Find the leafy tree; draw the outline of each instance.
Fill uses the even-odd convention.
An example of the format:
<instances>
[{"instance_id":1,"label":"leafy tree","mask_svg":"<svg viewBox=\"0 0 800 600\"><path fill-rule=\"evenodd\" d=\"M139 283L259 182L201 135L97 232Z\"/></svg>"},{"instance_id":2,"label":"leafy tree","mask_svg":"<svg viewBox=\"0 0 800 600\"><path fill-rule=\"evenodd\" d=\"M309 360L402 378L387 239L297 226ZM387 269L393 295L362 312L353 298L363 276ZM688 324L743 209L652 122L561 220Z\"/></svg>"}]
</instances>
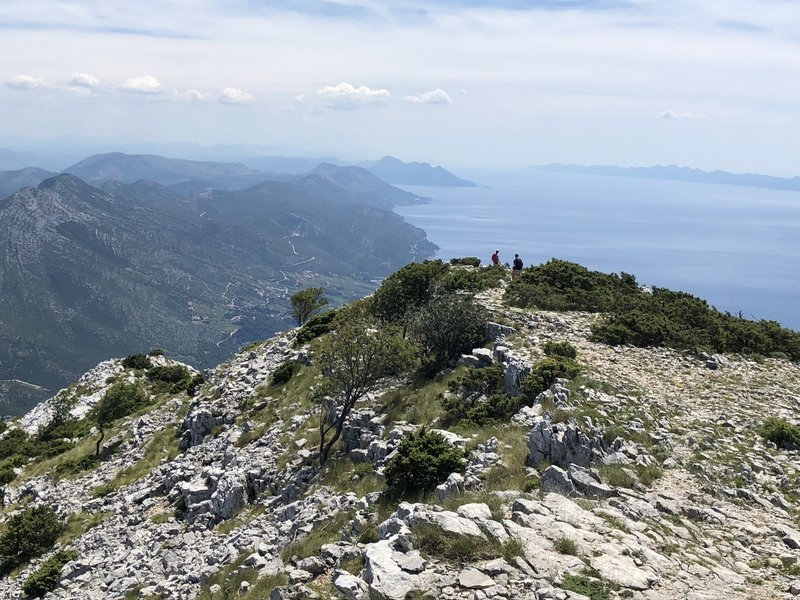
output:
<instances>
[{"instance_id":1,"label":"leafy tree","mask_svg":"<svg viewBox=\"0 0 800 600\"><path fill-rule=\"evenodd\" d=\"M97 441L95 456L99 456L102 442L105 436L105 429L115 420L130 414L147 403L149 399L147 394L141 386L135 383L129 383L119 382L109 388L101 399L91 411L90 416L96 423L100 432L100 437Z\"/></svg>"},{"instance_id":2,"label":"leafy tree","mask_svg":"<svg viewBox=\"0 0 800 600\"><path fill-rule=\"evenodd\" d=\"M0 573L6 574L32 557L39 556L50 549L64 529L64 525L52 509L48 506L39 506L22 511L12 516L7 522L7 527L0 537Z\"/></svg>"},{"instance_id":3,"label":"leafy tree","mask_svg":"<svg viewBox=\"0 0 800 600\"><path fill-rule=\"evenodd\" d=\"M373 314L383 321L398 325L405 324L411 312L428 303L437 288L437 283L449 270L449 266L439 260L409 264L394 273L384 281L379 289L373 295L371 305Z\"/></svg>"},{"instance_id":4,"label":"leafy tree","mask_svg":"<svg viewBox=\"0 0 800 600\"><path fill-rule=\"evenodd\" d=\"M483 344L485 337L485 328L488 317L486 310L475 302L473 296L456 293L443 293L436 295L424 306L419 309L411 320L409 327L410 336L420 347L423 359L423 365L427 371L433 373L448 365L449 361Z\"/></svg>"},{"instance_id":5,"label":"leafy tree","mask_svg":"<svg viewBox=\"0 0 800 600\"><path fill-rule=\"evenodd\" d=\"M291 296L290 300L293 314L299 326L303 325L308 321L310 317L317 313L330 302L324 295L324 288L320 287L312 287L297 292Z\"/></svg>"},{"instance_id":6,"label":"leafy tree","mask_svg":"<svg viewBox=\"0 0 800 600\"><path fill-rule=\"evenodd\" d=\"M460 449L450 445L440 433L427 431L422 428L404 438L401 442L395 455L386 466L385 473L388 486L393 491L403 496L430 491L445 480L452 472L464 472L464 452Z\"/></svg>"},{"instance_id":7,"label":"leafy tree","mask_svg":"<svg viewBox=\"0 0 800 600\"><path fill-rule=\"evenodd\" d=\"M316 391L323 404L320 426L319 460L321 465L326 464L332 448L341 435L345 423L356 402L382 377L401 372L411 366L414 348L391 327L376 327L362 315L340 324L334 334L321 341L317 362L325 377L325 383Z\"/></svg>"},{"instance_id":8,"label":"leafy tree","mask_svg":"<svg viewBox=\"0 0 800 600\"><path fill-rule=\"evenodd\" d=\"M123 359L121 363L124 368L129 369L146 369L151 368L152 364L148 356L141 353L130 355Z\"/></svg>"}]
</instances>

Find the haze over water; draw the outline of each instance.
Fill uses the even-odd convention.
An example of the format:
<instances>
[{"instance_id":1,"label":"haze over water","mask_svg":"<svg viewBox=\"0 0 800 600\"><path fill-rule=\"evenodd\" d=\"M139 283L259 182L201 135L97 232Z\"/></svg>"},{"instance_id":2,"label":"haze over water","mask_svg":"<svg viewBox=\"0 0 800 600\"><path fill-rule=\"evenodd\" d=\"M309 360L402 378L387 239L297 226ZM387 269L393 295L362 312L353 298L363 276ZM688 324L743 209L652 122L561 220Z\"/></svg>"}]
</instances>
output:
<instances>
[{"instance_id":1,"label":"haze over water","mask_svg":"<svg viewBox=\"0 0 800 600\"><path fill-rule=\"evenodd\" d=\"M463 173L479 183L478 188L446 188L406 187L412 192L433 198L430 204L398 208L396 212L426 231L429 239L442 248L436 256L445 260L455 256L479 256L486 265L495 247L500 249L503 262L510 262L517 251L528 267L554 257L578 262L595 270L633 273L639 282L685 291L706 299L717 308L750 318L775 320L800 331L800 193L753 188L681 182L530 171L513 173Z\"/></svg>"}]
</instances>

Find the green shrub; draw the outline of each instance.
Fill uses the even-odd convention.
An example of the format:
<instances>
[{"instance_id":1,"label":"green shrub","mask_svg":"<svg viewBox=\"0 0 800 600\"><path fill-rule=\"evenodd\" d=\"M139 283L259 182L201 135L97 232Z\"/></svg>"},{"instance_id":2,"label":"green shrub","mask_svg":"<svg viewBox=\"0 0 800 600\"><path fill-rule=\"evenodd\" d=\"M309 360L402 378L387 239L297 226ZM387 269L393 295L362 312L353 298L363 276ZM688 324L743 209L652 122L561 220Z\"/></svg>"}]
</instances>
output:
<instances>
[{"instance_id":1,"label":"green shrub","mask_svg":"<svg viewBox=\"0 0 800 600\"><path fill-rule=\"evenodd\" d=\"M470 563L480 560L486 560L498 557L503 552L497 546L480 537L469 535L460 535L445 531L435 525L422 525L411 529L416 538L416 545L423 555L441 560L451 561L463 564Z\"/></svg>"},{"instance_id":2,"label":"green shrub","mask_svg":"<svg viewBox=\"0 0 800 600\"><path fill-rule=\"evenodd\" d=\"M557 552L562 554L576 556L578 550L576 542L572 539L567 537L561 537L554 542L554 548Z\"/></svg>"},{"instance_id":3,"label":"green shrub","mask_svg":"<svg viewBox=\"0 0 800 600\"><path fill-rule=\"evenodd\" d=\"M438 281L451 269L448 265L439 260L431 260L407 265L394 273L386 279L372 297L370 307L374 315L386 323L401 324L405 323L410 314L428 303L436 290Z\"/></svg>"},{"instance_id":4,"label":"green shrub","mask_svg":"<svg viewBox=\"0 0 800 600\"><path fill-rule=\"evenodd\" d=\"M574 379L581 371L580 365L571 359L556 356L543 359L533 366L531 374L526 377L522 383L521 388L521 393L529 402L533 402L538 394L550 388L557 378Z\"/></svg>"},{"instance_id":5,"label":"green shrub","mask_svg":"<svg viewBox=\"0 0 800 600\"><path fill-rule=\"evenodd\" d=\"M120 382L111 386L89 414L89 417L97 423L102 422L107 423L126 416L147 405L150 398L140 384L134 383Z\"/></svg>"},{"instance_id":6,"label":"green shrub","mask_svg":"<svg viewBox=\"0 0 800 600\"><path fill-rule=\"evenodd\" d=\"M490 266L473 270L455 269L450 271L441 278L440 284L443 289L454 291L461 290L475 293L481 291L491 288L496 287L500 281L506 278L507 272L503 267L497 266Z\"/></svg>"},{"instance_id":7,"label":"green shrub","mask_svg":"<svg viewBox=\"0 0 800 600\"><path fill-rule=\"evenodd\" d=\"M127 369L148 369L153 365L147 355L140 353L137 354L133 354L128 356L122 360L122 366Z\"/></svg>"},{"instance_id":8,"label":"green shrub","mask_svg":"<svg viewBox=\"0 0 800 600\"><path fill-rule=\"evenodd\" d=\"M16 475L11 464L6 463L0 466L0 485L4 486L5 485L13 481L16 477Z\"/></svg>"},{"instance_id":9,"label":"green shrub","mask_svg":"<svg viewBox=\"0 0 800 600\"><path fill-rule=\"evenodd\" d=\"M148 354L148 356L163 356L165 353L163 349L159 348L155 348L151 350L150 350Z\"/></svg>"},{"instance_id":10,"label":"green shrub","mask_svg":"<svg viewBox=\"0 0 800 600\"><path fill-rule=\"evenodd\" d=\"M333 328L335 318L339 311L335 310L331 310L319 315L313 317L306 322L298 331L296 340L298 345L303 345L320 336L330 332Z\"/></svg>"},{"instance_id":11,"label":"green shrub","mask_svg":"<svg viewBox=\"0 0 800 600\"><path fill-rule=\"evenodd\" d=\"M554 341L548 341L543 344L542 348L545 354L549 356L556 356L571 359L575 359L577 356L577 349L572 344L567 341L556 342Z\"/></svg>"},{"instance_id":12,"label":"green shrub","mask_svg":"<svg viewBox=\"0 0 800 600\"><path fill-rule=\"evenodd\" d=\"M153 383L155 391L176 394L188 390L191 385L193 380L190 371L183 365L165 365L152 367L147 373L147 379Z\"/></svg>"},{"instance_id":13,"label":"green shrub","mask_svg":"<svg viewBox=\"0 0 800 600\"><path fill-rule=\"evenodd\" d=\"M290 360L283 363L274 371L271 377L270 384L273 386L283 385L289 381L297 370L299 366L297 361Z\"/></svg>"},{"instance_id":14,"label":"green shrub","mask_svg":"<svg viewBox=\"0 0 800 600\"><path fill-rule=\"evenodd\" d=\"M587 596L591 600L611 600L611 586L603 579L592 575L567 573L564 576L559 586L563 589Z\"/></svg>"},{"instance_id":15,"label":"green shrub","mask_svg":"<svg viewBox=\"0 0 800 600\"><path fill-rule=\"evenodd\" d=\"M69 562L74 560L78 557L78 553L74 551L60 551L53 556L49 558L34 572L27 578L22 587L23 591L28 595L34 597L40 597L57 588L60 582L62 568Z\"/></svg>"},{"instance_id":16,"label":"green shrub","mask_svg":"<svg viewBox=\"0 0 800 600\"><path fill-rule=\"evenodd\" d=\"M534 306L548 310L577 310L609 313L606 318L592 327L592 338L612 345L631 344L642 347L663 346L694 351L731 352L769 356L779 352L794 361L800 360L800 333L782 327L775 321L752 321L716 310L705 301L686 293L654 287L650 293L640 290L634 277L628 274L606 274L589 270L578 264L553 259L547 263L527 269L510 284L505 298L508 303L522 307Z\"/></svg>"},{"instance_id":17,"label":"green shrub","mask_svg":"<svg viewBox=\"0 0 800 600\"><path fill-rule=\"evenodd\" d=\"M390 461L385 470L387 485L393 492L405 496L431 491L453 472L463 472L464 468L463 461L464 453L461 449L451 446L441 434L421 429L410 434L401 442L395 455Z\"/></svg>"},{"instance_id":18,"label":"green shrub","mask_svg":"<svg viewBox=\"0 0 800 600\"><path fill-rule=\"evenodd\" d=\"M64 525L49 506L38 506L23 511L10 517L7 523L7 528L0 536L0 573L5 574L32 558L43 554L50 549L64 529Z\"/></svg>"},{"instance_id":19,"label":"green shrub","mask_svg":"<svg viewBox=\"0 0 800 600\"><path fill-rule=\"evenodd\" d=\"M450 263L452 265L463 265L468 266L479 267L481 263L481 259L473 256L469 256L471 257L451 258Z\"/></svg>"},{"instance_id":20,"label":"green shrub","mask_svg":"<svg viewBox=\"0 0 800 600\"><path fill-rule=\"evenodd\" d=\"M409 322L409 336L420 348L424 369L430 374L435 373L447 366L450 361L478 346L482 345L485 339L485 325L488 319L487 311L475 302L472 296L451 292L437 294L425 305L418 309Z\"/></svg>"},{"instance_id":21,"label":"green shrub","mask_svg":"<svg viewBox=\"0 0 800 600\"><path fill-rule=\"evenodd\" d=\"M186 389L186 393L190 396L194 396L200 386L202 386L205 381L205 377L202 372L198 372L191 378L188 385Z\"/></svg>"},{"instance_id":22,"label":"green shrub","mask_svg":"<svg viewBox=\"0 0 800 600\"><path fill-rule=\"evenodd\" d=\"M763 424L760 430L761 435L764 439L774 443L781 448L793 450L800 448L800 427L780 418L770 417Z\"/></svg>"}]
</instances>

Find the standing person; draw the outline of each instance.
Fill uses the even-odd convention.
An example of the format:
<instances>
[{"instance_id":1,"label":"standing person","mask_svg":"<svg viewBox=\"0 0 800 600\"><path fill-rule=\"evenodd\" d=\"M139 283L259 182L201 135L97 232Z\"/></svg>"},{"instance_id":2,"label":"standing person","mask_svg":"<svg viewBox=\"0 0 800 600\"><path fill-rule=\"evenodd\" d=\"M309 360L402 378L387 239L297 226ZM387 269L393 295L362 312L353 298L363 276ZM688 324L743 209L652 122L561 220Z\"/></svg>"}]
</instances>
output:
<instances>
[{"instance_id":1,"label":"standing person","mask_svg":"<svg viewBox=\"0 0 800 600\"><path fill-rule=\"evenodd\" d=\"M499 249L497 249L493 255L492 253L491 260L493 265L496 266L500 264L499 253Z\"/></svg>"},{"instance_id":2,"label":"standing person","mask_svg":"<svg viewBox=\"0 0 800 600\"><path fill-rule=\"evenodd\" d=\"M523 267L523 262L517 253L515 256L513 263L512 274L512 279L516 277L522 271Z\"/></svg>"}]
</instances>

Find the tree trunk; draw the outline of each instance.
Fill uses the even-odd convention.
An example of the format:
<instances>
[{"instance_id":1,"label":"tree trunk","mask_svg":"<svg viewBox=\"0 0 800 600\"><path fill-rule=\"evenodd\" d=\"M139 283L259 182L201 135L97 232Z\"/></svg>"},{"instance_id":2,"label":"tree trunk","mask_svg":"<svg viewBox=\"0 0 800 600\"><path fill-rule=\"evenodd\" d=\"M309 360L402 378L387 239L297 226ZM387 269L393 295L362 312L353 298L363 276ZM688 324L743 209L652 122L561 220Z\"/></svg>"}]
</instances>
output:
<instances>
[{"instance_id":1,"label":"tree trunk","mask_svg":"<svg viewBox=\"0 0 800 600\"><path fill-rule=\"evenodd\" d=\"M96 457L100 456L100 452L101 444L104 438L104 432L103 428L100 428L100 431L101 435L96 444Z\"/></svg>"}]
</instances>

